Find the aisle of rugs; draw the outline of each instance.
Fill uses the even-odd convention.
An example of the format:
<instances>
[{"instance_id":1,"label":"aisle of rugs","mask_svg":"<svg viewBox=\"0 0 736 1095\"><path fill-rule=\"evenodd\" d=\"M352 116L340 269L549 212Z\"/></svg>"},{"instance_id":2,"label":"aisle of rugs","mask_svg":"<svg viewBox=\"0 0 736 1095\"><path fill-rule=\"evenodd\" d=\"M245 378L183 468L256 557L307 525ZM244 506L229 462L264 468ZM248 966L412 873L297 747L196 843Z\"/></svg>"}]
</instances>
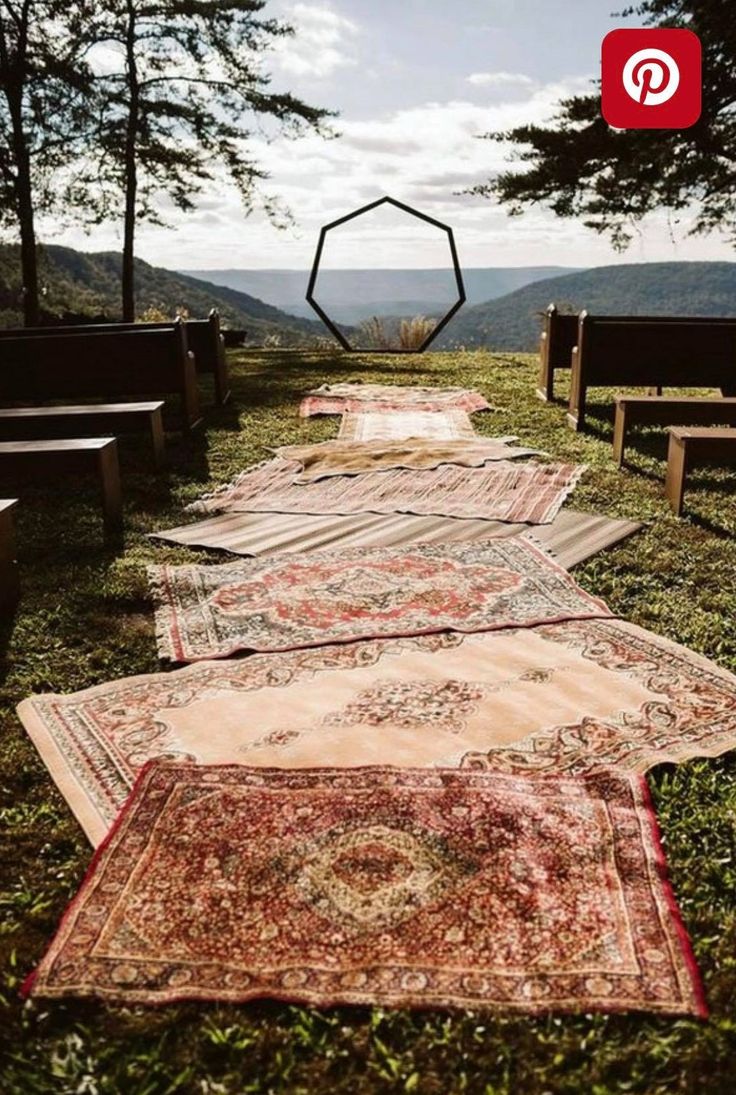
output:
<instances>
[{"instance_id":1,"label":"aisle of rugs","mask_svg":"<svg viewBox=\"0 0 736 1095\"><path fill-rule=\"evenodd\" d=\"M224 563L148 567L160 657L185 667L109 682L77 693L34 695L18 705L20 719L96 851L81 888L24 992L41 997L87 996L134 1005L190 999L240 1001L263 996L314 1004L489 1008L518 1012L636 1010L703 1017L707 1010L700 979L669 883L644 772L655 764L718 754L736 745L736 678L693 652L618 618L577 584L567 568L637 531L637 525L563 507L585 468L557 462L512 436L479 437L469 416L493 411L480 393L462 389L340 384L307 392L299 413L342 416L336 441L284 447L189 509L199 519L155 534L159 540L229 552Z\"/></svg>"}]
</instances>

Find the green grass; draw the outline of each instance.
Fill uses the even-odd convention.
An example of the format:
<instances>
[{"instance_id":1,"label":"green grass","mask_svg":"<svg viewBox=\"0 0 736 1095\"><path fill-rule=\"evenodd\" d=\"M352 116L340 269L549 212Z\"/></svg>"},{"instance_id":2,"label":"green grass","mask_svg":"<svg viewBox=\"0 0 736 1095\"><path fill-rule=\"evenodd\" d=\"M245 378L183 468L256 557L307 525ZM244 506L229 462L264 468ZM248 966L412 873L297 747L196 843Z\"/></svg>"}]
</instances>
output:
<instances>
[{"instance_id":1,"label":"green grass","mask_svg":"<svg viewBox=\"0 0 736 1095\"><path fill-rule=\"evenodd\" d=\"M631 1015L528 1018L475 1014L415 1013L348 1008L319 1011L266 1002L239 1007L186 1005L156 1009L124 1009L88 1003L21 1004L17 986L41 956L90 859L90 849L14 715L14 704L33 691L78 689L107 679L158 669L143 567L150 560L181 562L213 556L152 544L144 533L182 521L182 506L264 454L263 445L334 437L337 420L298 421L294 411L301 391L322 381L352 379L479 386L501 413L474 416L483 434L514 432L558 458L587 462L590 468L573 499L574 506L646 521L645 531L578 568L577 578L625 618L680 641L736 671L736 476L710 469L694 479L683 522L669 515L662 491L664 440L660 431L643 432L630 452L634 470L619 472L610 459L610 404L592 404L591 433L577 435L565 428L562 406L541 404L533 395L535 363L531 356L447 353L412 357L319 356L275 351L233 357L235 402L218 412L208 408L206 433L190 442L173 442L170 476L150 477L146 448L130 442L123 447L126 526L124 549L103 546L96 500L83 483L71 500L64 491L29 492L19 510L19 536L23 598L16 618L0 635L5 648L0 761L0 1092L4 1095L66 1092L142 1095L176 1093L367 1092L593 1095L733 1092L736 1063L736 841L736 765L732 756L656 769L650 777L677 897L703 974L713 1016L707 1023Z\"/></svg>"}]
</instances>

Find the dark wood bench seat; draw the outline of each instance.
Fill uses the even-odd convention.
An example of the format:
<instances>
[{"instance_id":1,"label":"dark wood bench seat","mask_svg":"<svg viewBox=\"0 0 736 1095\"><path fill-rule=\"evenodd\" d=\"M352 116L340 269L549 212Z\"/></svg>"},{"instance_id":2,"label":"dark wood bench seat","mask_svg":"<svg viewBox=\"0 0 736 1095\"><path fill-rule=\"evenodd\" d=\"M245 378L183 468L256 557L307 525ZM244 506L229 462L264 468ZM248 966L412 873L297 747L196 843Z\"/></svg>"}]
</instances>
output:
<instances>
[{"instance_id":1,"label":"dark wood bench seat","mask_svg":"<svg viewBox=\"0 0 736 1095\"><path fill-rule=\"evenodd\" d=\"M93 324L20 328L0 330L0 339L19 337L54 337L90 334L138 333L146 331L172 330L182 325L185 332L187 349L194 354L195 367L197 374L210 374L214 376L215 399L218 404L224 404L230 396L230 387L224 339L220 327L219 313L214 308L205 320L178 320L147 323L97 323Z\"/></svg>"},{"instance_id":2,"label":"dark wood bench seat","mask_svg":"<svg viewBox=\"0 0 736 1095\"><path fill-rule=\"evenodd\" d=\"M154 465L159 469L165 465L165 443L162 414L163 401L149 401L145 402L64 405L0 408L0 440L37 439L73 435L77 437L89 432L94 436L108 432L112 433L148 431L152 444Z\"/></svg>"},{"instance_id":3,"label":"dark wood bench seat","mask_svg":"<svg viewBox=\"0 0 736 1095\"><path fill-rule=\"evenodd\" d=\"M736 428L728 427L678 427L669 428L669 442L665 488L665 493L672 509L678 517L682 512L684 492L688 473L695 464L713 461L717 461L727 465L736 465Z\"/></svg>"},{"instance_id":4,"label":"dark wood bench seat","mask_svg":"<svg viewBox=\"0 0 736 1095\"><path fill-rule=\"evenodd\" d=\"M571 384L568 423L575 429L582 429L585 423L587 391L589 387L627 388L632 387L717 388L726 396L736 396L736 318L677 317L667 316L646 317L594 316L583 311L579 317L577 344L572 353Z\"/></svg>"},{"instance_id":5,"label":"dark wood bench seat","mask_svg":"<svg viewBox=\"0 0 736 1095\"><path fill-rule=\"evenodd\" d=\"M0 442L0 475L21 477L31 475L37 480L48 476L54 480L81 472L91 472L97 475L100 486L104 521L107 531L116 531L122 527L122 506L117 441L113 438L101 438L42 440ZM74 490L76 481L70 477L67 484Z\"/></svg>"},{"instance_id":6,"label":"dark wood bench seat","mask_svg":"<svg viewBox=\"0 0 736 1095\"><path fill-rule=\"evenodd\" d=\"M624 462L627 430L633 425L657 424L670 426L707 425L736 425L736 397L717 397L633 396L616 395L613 441L613 455L619 466Z\"/></svg>"},{"instance_id":7,"label":"dark wood bench seat","mask_svg":"<svg viewBox=\"0 0 736 1095\"><path fill-rule=\"evenodd\" d=\"M19 596L19 583L16 553L14 518L18 499L0 499L0 614L12 613Z\"/></svg>"},{"instance_id":8,"label":"dark wood bench seat","mask_svg":"<svg viewBox=\"0 0 736 1095\"><path fill-rule=\"evenodd\" d=\"M184 325L178 322L167 329L87 332L69 329L60 334L51 328L45 334L3 333L0 337L0 404L41 404L59 400L67 403L87 400L104 401L111 399L157 399L177 396L184 427L190 430L201 423L194 357L188 350Z\"/></svg>"}]
</instances>

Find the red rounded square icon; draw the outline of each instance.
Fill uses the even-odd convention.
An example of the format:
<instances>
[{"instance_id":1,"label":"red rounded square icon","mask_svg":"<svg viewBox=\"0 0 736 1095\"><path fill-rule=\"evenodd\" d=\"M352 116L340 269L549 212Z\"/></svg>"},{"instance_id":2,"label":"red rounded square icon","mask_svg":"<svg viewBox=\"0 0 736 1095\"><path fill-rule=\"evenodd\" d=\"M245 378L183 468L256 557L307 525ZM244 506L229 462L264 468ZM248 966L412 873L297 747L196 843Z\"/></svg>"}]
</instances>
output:
<instances>
[{"instance_id":1,"label":"red rounded square icon","mask_svg":"<svg viewBox=\"0 0 736 1095\"><path fill-rule=\"evenodd\" d=\"M617 29L608 33L602 42L602 114L608 124L616 129L667 128L679 129L691 126L700 118L702 85L701 68L701 43L696 34L686 29Z\"/></svg>"}]
</instances>

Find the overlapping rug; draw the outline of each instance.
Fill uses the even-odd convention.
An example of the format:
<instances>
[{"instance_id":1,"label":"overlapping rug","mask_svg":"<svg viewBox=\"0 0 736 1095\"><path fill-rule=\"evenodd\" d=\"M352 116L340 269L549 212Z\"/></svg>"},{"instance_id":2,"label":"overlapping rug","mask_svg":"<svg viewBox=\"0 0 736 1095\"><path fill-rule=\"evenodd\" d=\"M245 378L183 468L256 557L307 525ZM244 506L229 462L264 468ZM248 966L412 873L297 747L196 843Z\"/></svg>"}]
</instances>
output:
<instances>
[{"instance_id":1,"label":"overlapping rug","mask_svg":"<svg viewBox=\"0 0 736 1095\"><path fill-rule=\"evenodd\" d=\"M410 411L343 413L337 439L344 441L364 442L382 440L403 440L410 437L440 440L475 440L477 436L467 411L457 410L433 411Z\"/></svg>"},{"instance_id":2,"label":"overlapping rug","mask_svg":"<svg viewBox=\"0 0 736 1095\"><path fill-rule=\"evenodd\" d=\"M316 515L228 513L151 534L152 538L192 547L198 547L249 556L310 552L332 548L356 548L395 547L417 543L478 542L527 534L554 556L559 564L568 569L595 554L618 543L642 528L641 523L575 511L565 507L546 525L535 526L519 523L401 514Z\"/></svg>"},{"instance_id":3,"label":"overlapping rug","mask_svg":"<svg viewBox=\"0 0 736 1095\"><path fill-rule=\"evenodd\" d=\"M18 705L19 716L68 803L93 843L101 841L128 795L137 771L149 760L175 758L205 763L239 763L278 767L351 766L371 764L473 766L513 773L580 774L612 768L641 773L655 764L716 755L736 746L736 678L707 660L674 643L616 619L588 619L472 634L444 633L413 638L375 640L236 659L200 662L179 670L116 680L73 694L32 696Z\"/></svg>"},{"instance_id":4,"label":"overlapping rug","mask_svg":"<svg viewBox=\"0 0 736 1095\"><path fill-rule=\"evenodd\" d=\"M612 615L604 603L588 594L547 555L528 541L519 538L475 544L418 545L408 548L320 552L301 557L287 555L220 565L149 566L148 573L155 613L159 656L181 662L229 656L241 650L278 651L361 639L423 634L446 630L469 632Z\"/></svg>"},{"instance_id":5,"label":"overlapping rug","mask_svg":"<svg viewBox=\"0 0 736 1095\"><path fill-rule=\"evenodd\" d=\"M493 409L478 391L456 387L445 388L371 384L340 383L331 385L326 384L309 392L300 404L299 413L301 417L350 413L403 411L408 410L429 412L451 410L470 412Z\"/></svg>"},{"instance_id":6,"label":"overlapping rug","mask_svg":"<svg viewBox=\"0 0 736 1095\"><path fill-rule=\"evenodd\" d=\"M270 996L306 1003L495 1008L528 1012L640 1009L674 1015L705 1015L702 988L664 869L654 817L641 773L654 764L714 755L736 746L736 678L686 649L612 617L606 606L580 589L563 569L633 532L640 525L559 509L585 469L568 464L512 463L534 451L510 447L515 438L480 439L468 415L490 405L473 390L337 384L311 391L299 414L343 414L339 439L319 446L289 446L189 509L216 517L157 534L164 539L265 557L225 566L150 567L161 655L195 663L184 669L110 682L73 694L32 696L17 707L25 728L92 843L104 842L44 961L26 987L35 996L92 996L128 1004L194 999L234 1001Z\"/></svg>"},{"instance_id":7,"label":"overlapping rug","mask_svg":"<svg viewBox=\"0 0 736 1095\"><path fill-rule=\"evenodd\" d=\"M456 441L441 441L413 436L401 441L374 441L360 442L330 441L306 445L290 445L277 448L273 452L280 458L298 463L301 468L292 481L298 484L304 484L335 476L364 474L369 472L399 469L418 470L433 469L445 464L463 467L481 467L488 462L509 460L538 454L538 450L514 446L513 442L519 439L515 436Z\"/></svg>"},{"instance_id":8,"label":"overlapping rug","mask_svg":"<svg viewBox=\"0 0 736 1095\"><path fill-rule=\"evenodd\" d=\"M643 780L610 774L598 778L527 780L477 772L380 769L290 771L235 766L204 768L178 763L147 768L26 990L38 997L94 997L130 1005L189 1000L244 1001L264 995L323 1007L339 1003L452 1008L496 1008L522 1012L647 1010L666 1014L705 1016L706 1008L697 970L664 870L655 819Z\"/></svg>"},{"instance_id":9,"label":"overlapping rug","mask_svg":"<svg viewBox=\"0 0 736 1095\"><path fill-rule=\"evenodd\" d=\"M400 470L368 473L358 476L339 476L304 485L293 483L301 468L297 462L277 459L261 463L244 472L233 482L188 507L191 512L204 513L231 512L269 512L314 514L405 513L541 524L551 522L585 470L584 466L554 463L544 464L517 464L501 461L479 468L447 466L420 471Z\"/></svg>"}]
</instances>

